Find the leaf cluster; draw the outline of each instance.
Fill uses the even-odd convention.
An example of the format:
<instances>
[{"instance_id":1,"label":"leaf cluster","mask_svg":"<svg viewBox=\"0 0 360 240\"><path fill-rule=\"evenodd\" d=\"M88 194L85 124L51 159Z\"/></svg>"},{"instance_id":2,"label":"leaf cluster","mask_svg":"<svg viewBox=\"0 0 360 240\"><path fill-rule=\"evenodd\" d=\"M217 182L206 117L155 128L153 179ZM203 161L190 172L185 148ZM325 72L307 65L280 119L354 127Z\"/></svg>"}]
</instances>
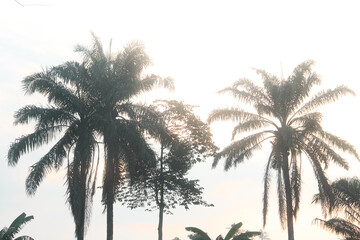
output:
<instances>
[{"instance_id":1,"label":"leaf cluster","mask_svg":"<svg viewBox=\"0 0 360 240\"><path fill-rule=\"evenodd\" d=\"M187 209L191 205L200 205L211 206L202 199L203 188L198 184L198 180L191 180L186 177L188 172L194 164L205 159L209 156L213 155L217 148L212 141L210 130L207 124L203 123L193 112L193 106L188 105L174 100L164 101L166 100L158 101L151 107L159 113L171 138L165 138L161 136L158 140L159 151L156 165L152 168L147 169L148 173L147 177L142 181L135 184L127 183L120 189L117 195L119 201L131 208L144 207L148 210L154 210L162 206L166 213L171 213L170 209L174 208L179 205Z\"/></svg>"}]
</instances>

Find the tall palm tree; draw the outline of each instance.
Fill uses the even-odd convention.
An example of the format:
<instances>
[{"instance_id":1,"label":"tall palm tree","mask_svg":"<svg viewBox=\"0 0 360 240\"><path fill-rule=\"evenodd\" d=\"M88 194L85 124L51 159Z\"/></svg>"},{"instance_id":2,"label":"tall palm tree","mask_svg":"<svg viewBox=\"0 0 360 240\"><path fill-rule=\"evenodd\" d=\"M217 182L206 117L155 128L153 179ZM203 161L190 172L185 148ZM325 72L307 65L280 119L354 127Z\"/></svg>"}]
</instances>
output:
<instances>
[{"instance_id":1,"label":"tall palm tree","mask_svg":"<svg viewBox=\"0 0 360 240\"><path fill-rule=\"evenodd\" d=\"M351 178L346 178L340 179L332 183L331 186L333 188L335 196L336 196L333 207L331 212L329 212L329 203L326 201L322 201L319 194L315 194L313 202L321 204L326 217L327 214L337 214L336 216L329 219L330 220L315 219L315 222L319 224L324 228L339 235L343 237L344 240L360 240L360 180L355 177Z\"/></svg>"},{"instance_id":2,"label":"tall palm tree","mask_svg":"<svg viewBox=\"0 0 360 240\"><path fill-rule=\"evenodd\" d=\"M68 158L67 171L67 200L70 206L76 227L75 232L77 239L83 240L86 224L89 220L90 208L95 189L95 182L97 166L92 160L97 143L95 137L89 102L85 93L78 86L82 77L83 68L80 64L73 62L68 62L64 64L42 72L37 73L27 77L23 81L24 88L27 94L32 94L36 92L47 96L49 104L48 106L43 106L29 105L22 108L15 113L15 124L26 124L34 119L36 124L34 132L16 139L14 143L12 143L8 152L8 161L9 165L14 166L18 163L20 156L45 144L52 140L59 135L61 136L48 152L37 162L31 166L30 172L26 182L26 190L29 195L34 195L39 185L45 176L52 170L58 170L63 164L64 159Z\"/></svg>"},{"instance_id":3,"label":"tall palm tree","mask_svg":"<svg viewBox=\"0 0 360 240\"><path fill-rule=\"evenodd\" d=\"M94 109L93 115L96 120L96 129L103 139L105 150L105 164L103 178L103 193L102 200L106 207L107 215L107 240L113 240L113 206L115 199L115 193L123 181L124 177L129 176L132 182L146 174L147 169L156 162L156 155L147 142L147 136L153 136L157 138L168 135L160 117L151 109L141 104L134 103L135 98L141 93L151 90L155 86L173 87L173 82L170 78L163 79L155 75L144 75L143 71L151 62L144 50L144 45L137 42L130 43L120 52L114 55L110 52L106 54L99 39L93 34L93 44L91 48L79 46L75 49L83 55L88 81L84 87L91 97Z\"/></svg>"},{"instance_id":4,"label":"tall palm tree","mask_svg":"<svg viewBox=\"0 0 360 240\"><path fill-rule=\"evenodd\" d=\"M27 236L22 236L15 238L15 235L22 229L25 224L35 218L32 216L26 216L26 214L24 213L22 213L12 222L8 228L6 227L3 228L0 232L0 240L35 240L31 237Z\"/></svg>"},{"instance_id":5,"label":"tall palm tree","mask_svg":"<svg viewBox=\"0 0 360 240\"><path fill-rule=\"evenodd\" d=\"M221 158L225 158L225 171L251 157L254 151L260 149L264 142L270 142L272 147L266 166L264 181L263 214L264 224L265 226L268 206L268 191L270 183L270 171L274 170L277 174L279 209L280 218L283 228L287 222L288 240L294 240L293 218L296 218L299 208L301 185L301 164L304 154L310 162L317 180L321 199L329 199L330 207L333 207L334 197L324 170L332 162L348 170L348 162L334 150L346 151L359 159L356 149L346 141L322 129L321 124L322 114L316 111L317 108L334 101L346 94L355 94L352 90L344 86L339 86L333 89L318 92L310 99L310 94L313 87L320 84L320 78L312 69L313 61L306 61L297 66L287 80L279 79L263 70L256 70L263 80L263 86L258 86L247 79L240 79L231 86L220 91L220 93L230 93L237 99L253 107L255 111L244 110L240 107L236 108L225 108L213 110L207 119L210 123L219 120L231 120L239 122L234 128L232 135L234 141L215 156L213 167L215 167ZM236 135L250 131L257 131L239 140L234 140Z\"/></svg>"}]
</instances>

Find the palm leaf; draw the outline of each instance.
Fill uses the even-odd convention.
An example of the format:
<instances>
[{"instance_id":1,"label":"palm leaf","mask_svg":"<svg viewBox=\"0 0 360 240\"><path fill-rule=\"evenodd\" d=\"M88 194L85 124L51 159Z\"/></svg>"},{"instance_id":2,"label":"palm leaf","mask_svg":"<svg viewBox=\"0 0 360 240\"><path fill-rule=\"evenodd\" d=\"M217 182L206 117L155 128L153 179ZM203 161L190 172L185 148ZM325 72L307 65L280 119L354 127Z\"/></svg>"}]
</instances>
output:
<instances>
[{"instance_id":1,"label":"palm leaf","mask_svg":"<svg viewBox=\"0 0 360 240\"><path fill-rule=\"evenodd\" d=\"M357 240L360 239L360 228L352 223L340 218L333 218L327 221L316 218L314 222L318 224L324 228L337 234L339 234L343 236L347 239Z\"/></svg>"},{"instance_id":2,"label":"palm leaf","mask_svg":"<svg viewBox=\"0 0 360 240\"><path fill-rule=\"evenodd\" d=\"M267 132L261 132L249 136L245 138L238 141L236 141L232 143L221 151L216 154L214 159L213 166L215 168L218 163L218 161L222 158L226 158L225 162L225 166L224 169L227 170L232 166L234 165L235 166L243 161L243 160L248 158L252 156L252 151L260 148L263 141L267 140L269 138L265 138L265 134L267 134Z\"/></svg>"},{"instance_id":3,"label":"palm leaf","mask_svg":"<svg viewBox=\"0 0 360 240\"><path fill-rule=\"evenodd\" d=\"M21 155L22 155L43 145L43 144L47 144L48 142L54 138L55 133L59 132L61 131L63 127L61 126L56 126L44 129L40 129L36 131L35 132L19 138L15 140L15 142L11 144L10 148L9 149L7 159L8 157L8 164L12 166L16 165Z\"/></svg>"},{"instance_id":4,"label":"palm leaf","mask_svg":"<svg viewBox=\"0 0 360 240\"><path fill-rule=\"evenodd\" d=\"M328 103L333 102L340 98L342 96L349 94L355 95L355 92L349 88L345 86L339 86L334 89L330 89L326 91L322 91L317 94L309 101L302 106L296 113L297 114L307 113L312 110L322 106Z\"/></svg>"}]
</instances>

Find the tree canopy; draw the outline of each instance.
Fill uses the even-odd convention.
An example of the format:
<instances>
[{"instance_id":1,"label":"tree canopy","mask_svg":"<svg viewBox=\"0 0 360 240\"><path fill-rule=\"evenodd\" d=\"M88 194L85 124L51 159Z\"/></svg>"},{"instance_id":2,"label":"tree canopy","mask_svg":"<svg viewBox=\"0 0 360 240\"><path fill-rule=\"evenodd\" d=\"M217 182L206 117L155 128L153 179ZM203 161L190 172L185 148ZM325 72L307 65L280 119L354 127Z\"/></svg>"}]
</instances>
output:
<instances>
[{"instance_id":1,"label":"tree canopy","mask_svg":"<svg viewBox=\"0 0 360 240\"><path fill-rule=\"evenodd\" d=\"M321 125L322 115L317 109L336 100L341 97L348 94L355 95L354 91L343 85L316 93L312 93L313 87L321 84L321 79L312 69L314 61L307 61L298 65L287 79L281 79L263 70L255 70L262 77L262 87L247 79L240 79L231 86L218 92L232 95L235 99L252 107L250 111L241 106L234 108L224 108L213 110L208 117L209 123L220 120L233 120L237 123L232 132L232 143L216 154L213 164L214 168L221 159L225 158L225 171L253 156L254 151L259 150L265 142L271 144L271 151L267 160L264 178L263 213L264 225L266 224L266 218L268 210L268 196L272 170L277 174L277 186L280 220L283 227L287 224L289 240L294 240L293 220L297 215L299 208L302 178L302 163L303 159L309 160L318 183L319 192L321 199L328 199L331 208L334 202L334 195L330 186L324 170L332 163L336 164L346 169L349 167L346 159L340 155L338 151L348 153L359 160L359 156L354 146L342 139L324 130ZM235 138L240 135L240 139Z\"/></svg>"}]
</instances>

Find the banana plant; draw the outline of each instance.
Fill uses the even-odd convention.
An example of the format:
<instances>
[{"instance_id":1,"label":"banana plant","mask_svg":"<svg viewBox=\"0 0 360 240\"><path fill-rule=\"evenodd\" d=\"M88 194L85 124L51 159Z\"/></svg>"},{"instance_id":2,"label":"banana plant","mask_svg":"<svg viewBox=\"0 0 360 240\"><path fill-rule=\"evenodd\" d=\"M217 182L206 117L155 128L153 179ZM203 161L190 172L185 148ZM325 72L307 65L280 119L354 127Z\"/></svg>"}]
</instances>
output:
<instances>
[{"instance_id":1,"label":"banana plant","mask_svg":"<svg viewBox=\"0 0 360 240\"><path fill-rule=\"evenodd\" d=\"M31 221L34 217L32 216L27 216L25 215L27 214L23 213L17 217L10 225L7 229L7 227L4 227L0 232L0 240L34 240L34 239L28 236L22 236L15 238L15 236L22 228L27 222Z\"/></svg>"},{"instance_id":2,"label":"banana plant","mask_svg":"<svg viewBox=\"0 0 360 240\"><path fill-rule=\"evenodd\" d=\"M261 232L253 231L248 231L241 233L239 233L239 229L241 228L242 224L242 222L240 222L236 224L233 224L228 232L225 237L224 239L221 234L214 240L251 240L254 239L252 238L261 234ZM200 229L195 227L186 227L185 229L188 231L195 233L188 236L191 240L211 240L207 233Z\"/></svg>"}]
</instances>

